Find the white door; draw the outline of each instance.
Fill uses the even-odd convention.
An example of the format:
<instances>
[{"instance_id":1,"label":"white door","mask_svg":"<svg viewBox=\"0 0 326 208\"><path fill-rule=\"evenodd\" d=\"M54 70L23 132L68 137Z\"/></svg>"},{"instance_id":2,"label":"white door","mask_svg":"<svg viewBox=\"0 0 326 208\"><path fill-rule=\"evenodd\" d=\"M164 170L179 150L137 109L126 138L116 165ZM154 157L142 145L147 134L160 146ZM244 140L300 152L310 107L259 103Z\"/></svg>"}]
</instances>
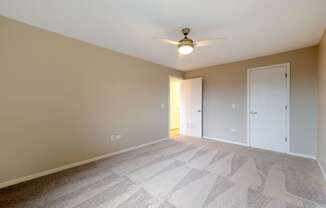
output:
<instances>
[{"instance_id":1,"label":"white door","mask_svg":"<svg viewBox=\"0 0 326 208\"><path fill-rule=\"evenodd\" d=\"M180 97L180 134L202 138L202 78L195 78L193 79L181 80L180 92L181 96Z\"/></svg>"},{"instance_id":2,"label":"white door","mask_svg":"<svg viewBox=\"0 0 326 208\"><path fill-rule=\"evenodd\" d=\"M277 65L252 69L249 69L248 74L248 82L249 104L248 114L249 124L249 139L251 146L280 152L289 152L288 133L288 124L289 92L289 64L283 64L281 65Z\"/></svg>"}]
</instances>

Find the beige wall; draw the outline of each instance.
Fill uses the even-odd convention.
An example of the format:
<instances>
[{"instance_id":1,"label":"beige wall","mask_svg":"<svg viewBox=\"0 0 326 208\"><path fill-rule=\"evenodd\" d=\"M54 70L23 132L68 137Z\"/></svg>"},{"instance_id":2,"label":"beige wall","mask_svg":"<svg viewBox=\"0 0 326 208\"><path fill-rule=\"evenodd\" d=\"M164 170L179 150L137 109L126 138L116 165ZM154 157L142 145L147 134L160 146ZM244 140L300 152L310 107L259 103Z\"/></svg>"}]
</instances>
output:
<instances>
[{"instance_id":1,"label":"beige wall","mask_svg":"<svg viewBox=\"0 0 326 208\"><path fill-rule=\"evenodd\" d=\"M169 75L182 76L181 72L104 49L53 33L0 17L0 183L6 181L75 162L80 161L133 146L168 137L168 111ZM113 143L109 140L111 134L122 134L122 139ZM164 109L160 109L162 104L166 105Z\"/></svg>"},{"instance_id":2,"label":"beige wall","mask_svg":"<svg viewBox=\"0 0 326 208\"><path fill-rule=\"evenodd\" d=\"M290 131L291 141L290 148L292 152L306 155L315 156L316 152L317 102L316 103L317 91L317 62L318 46L306 48L274 55L247 60L228 64L214 66L185 73L185 78L203 77L204 86L203 91L203 131L204 136L229 140L242 143L246 143L246 116L247 102L246 97L247 89L247 69L256 67L291 62L291 94L290 103L291 101ZM236 109L232 109L232 104L236 105ZM236 129L236 132L232 132L231 129Z\"/></svg>"},{"instance_id":3,"label":"beige wall","mask_svg":"<svg viewBox=\"0 0 326 208\"><path fill-rule=\"evenodd\" d=\"M318 143L317 158L325 171L326 169L326 29L321 40L319 48L319 57L318 84L318 89L319 101L318 103L319 107L319 111L318 116L319 114L318 131Z\"/></svg>"}]
</instances>

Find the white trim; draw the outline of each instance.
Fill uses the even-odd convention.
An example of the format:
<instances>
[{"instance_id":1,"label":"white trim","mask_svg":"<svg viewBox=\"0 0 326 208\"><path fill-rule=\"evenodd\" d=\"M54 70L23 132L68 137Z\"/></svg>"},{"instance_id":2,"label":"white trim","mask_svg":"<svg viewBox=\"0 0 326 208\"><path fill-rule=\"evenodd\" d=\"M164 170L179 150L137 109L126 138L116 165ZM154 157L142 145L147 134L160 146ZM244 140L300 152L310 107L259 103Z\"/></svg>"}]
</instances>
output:
<instances>
[{"instance_id":1,"label":"white trim","mask_svg":"<svg viewBox=\"0 0 326 208\"><path fill-rule=\"evenodd\" d=\"M247 70L247 114L246 112L247 120L247 140L248 146L252 147L251 141L250 128L250 114L249 116L250 108L250 72L257 70L262 70L270 68L279 67L286 67L287 75L287 84L288 92L287 90L288 96L288 102L287 100L288 105L286 117L286 131L288 143L288 147L286 152L284 153L291 154L290 147L290 105L291 107L290 100L291 93L290 84L291 84L290 79L290 74L291 68L290 63L282 63L284 64L280 64L265 66L261 67L249 68Z\"/></svg>"},{"instance_id":2,"label":"white trim","mask_svg":"<svg viewBox=\"0 0 326 208\"><path fill-rule=\"evenodd\" d=\"M287 95L288 93L287 102L288 106L287 107L287 112L286 116L287 120L286 125L287 123L287 132L288 148L288 153L291 153L290 142L291 142L290 129L290 121L291 103L290 99L291 95L291 67L290 63L286 63L287 79L287 89L288 87Z\"/></svg>"},{"instance_id":3,"label":"white trim","mask_svg":"<svg viewBox=\"0 0 326 208\"><path fill-rule=\"evenodd\" d=\"M287 154L290 155L304 158L309 159L317 160L316 159L316 157L314 156L302 154L298 153L290 152Z\"/></svg>"},{"instance_id":4,"label":"white trim","mask_svg":"<svg viewBox=\"0 0 326 208\"><path fill-rule=\"evenodd\" d=\"M213 137L203 136L204 139L206 139L218 141L220 142L233 144L237 145L244 146L248 147L249 145L247 143L243 143L229 140L225 139L215 138Z\"/></svg>"},{"instance_id":5,"label":"white trim","mask_svg":"<svg viewBox=\"0 0 326 208\"><path fill-rule=\"evenodd\" d=\"M318 159L316 160L322 174L325 181L326 181L326 171L325 170Z\"/></svg>"},{"instance_id":6,"label":"white trim","mask_svg":"<svg viewBox=\"0 0 326 208\"><path fill-rule=\"evenodd\" d=\"M247 103L246 118L247 123L246 124L247 138L247 142L248 146L252 147L251 146L250 133L250 112L249 114L250 110L250 92L249 94L250 90L250 72L248 68L247 73L247 96L246 94L247 99Z\"/></svg>"},{"instance_id":7,"label":"white trim","mask_svg":"<svg viewBox=\"0 0 326 208\"><path fill-rule=\"evenodd\" d=\"M262 70L270 68L280 67L285 66L289 68L290 68L290 63L288 62L286 63L284 63L272 65L263 66L259 67L250 68L247 70L253 71L258 70Z\"/></svg>"},{"instance_id":8,"label":"white trim","mask_svg":"<svg viewBox=\"0 0 326 208\"><path fill-rule=\"evenodd\" d=\"M206 139L217 141L225 143L227 143L242 146L249 147L255 149L265 150L266 151L278 153L288 155L310 159L316 160L316 157L314 156L307 155L298 153L288 152L290 153L279 152L271 150L264 149L260 148L252 147L247 143L243 143L232 141L230 140L217 138L204 136L203 138ZM323 169L322 172L324 171ZM326 174L324 175L326 176ZM326 181L326 177L325 178Z\"/></svg>"},{"instance_id":9,"label":"white trim","mask_svg":"<svg viewBox=\"0 0 326 208\"><path fill-rule=\"evenodd\" d=\"M115 152L103 155L89 159L73 163L59 167L52 169L33 174L16 179L11 180L1 183L0 184L0 189L3 188L20 183L34 179L58 172L75 167L83 165L89 163L106 158L113 156L130 151L137 149L154 144L161 142L165 140L167 140L170 138L164 138L155 141L136 146L125 149L120 150Z\"/></svg>"}]
</instances>

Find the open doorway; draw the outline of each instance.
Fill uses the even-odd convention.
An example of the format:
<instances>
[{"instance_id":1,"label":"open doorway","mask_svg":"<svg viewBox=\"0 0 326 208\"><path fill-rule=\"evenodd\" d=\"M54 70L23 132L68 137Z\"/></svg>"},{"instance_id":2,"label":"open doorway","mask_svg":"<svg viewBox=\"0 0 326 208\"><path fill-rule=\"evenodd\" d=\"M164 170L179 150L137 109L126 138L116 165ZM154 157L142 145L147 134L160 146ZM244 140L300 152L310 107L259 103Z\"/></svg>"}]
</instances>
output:
<instances>
[{"instance_id":1,"label":"open doorway","mask_svg":"<svg viewBox=\"0 0 326 208\"><path fill-rule=\"evenodd\" d=\"M170 91L169 94L170 92L169 115L170 120L169 123L169 134L170 138L177 138L180 134L180 89L181 79L176 78L174 77L170 77L169 87Z\"/></svg>"},{"instance_id":2,"label":"open doorway","mask_svg":"<svg viewBox=\"0 0 326 208\"><path fill-rule=\"evenodd\" d=\"M174 139L179 137L181 135L185 135L200 138L202 137L202 78L195 78L182 80L174 77L170 77L169 84L169 123L169 137Z\"/></svg>"}]
</instances>

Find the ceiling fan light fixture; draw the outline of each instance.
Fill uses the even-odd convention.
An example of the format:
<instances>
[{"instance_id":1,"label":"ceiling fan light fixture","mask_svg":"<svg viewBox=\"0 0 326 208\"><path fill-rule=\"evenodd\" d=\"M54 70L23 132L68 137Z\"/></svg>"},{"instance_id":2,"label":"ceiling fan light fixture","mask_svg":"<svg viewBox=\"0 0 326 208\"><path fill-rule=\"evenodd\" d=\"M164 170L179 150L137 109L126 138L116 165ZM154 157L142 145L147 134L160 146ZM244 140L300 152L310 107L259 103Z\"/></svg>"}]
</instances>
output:
<instances>
[{"instance_id":1,"label":"ceiling fan light fixture","mask_svg":"<svg viewBox=\"0 0 326 208\"><path fill-rule=\"evenodd\" d=\"M183 55L187 55L191 53L192 53L193 49L193 47L189 45L181 45L180 47L179 45L178 52Z\"/></svg>"},{"instance_id":2,"label":"ceiling fan light fixture","mask_svg":"<svg viewBox=\"0 0 326 208\"><path fill-rule=\"evenodd\" d=\"M183 39L179 41L178 48L178 52L182 55L187 55L193 52L194 47L194 43L192 39L187 38L187 36L186 36L188 33L186 33L184 38ZM191 30L187 31L189 32Z\"/></svg>"}]
</instances>

